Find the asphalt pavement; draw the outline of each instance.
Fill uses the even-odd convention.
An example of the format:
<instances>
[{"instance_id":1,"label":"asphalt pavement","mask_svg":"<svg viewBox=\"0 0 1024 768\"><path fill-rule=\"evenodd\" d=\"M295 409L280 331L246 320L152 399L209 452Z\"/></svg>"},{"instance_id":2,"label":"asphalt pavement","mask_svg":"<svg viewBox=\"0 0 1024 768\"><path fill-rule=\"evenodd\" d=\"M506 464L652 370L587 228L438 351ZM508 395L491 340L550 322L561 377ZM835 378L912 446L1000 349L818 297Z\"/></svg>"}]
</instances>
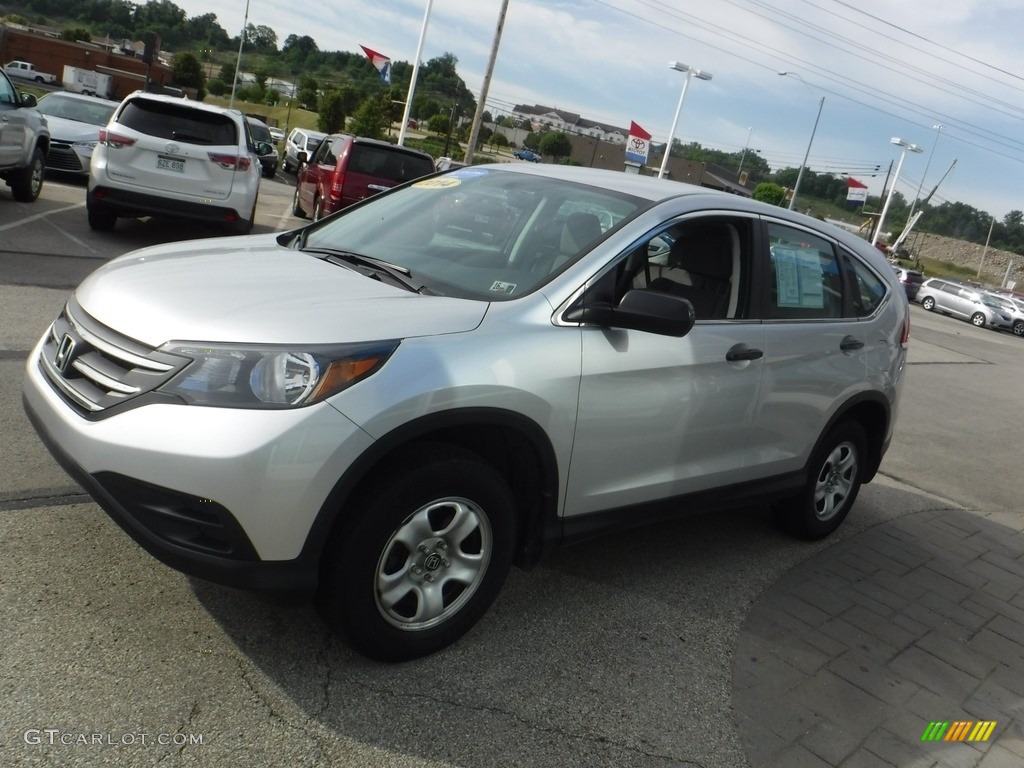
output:
<instances>
[{"instance_id":1,"label":"asphalt pavement","mask_svg":"<svg viewBox=\"0 0 1024 768\"><path fill-rule=\"evenodd\" d=\"M159 222L133 222L98 240L82 228L72 186L31 211L0 196L2 248L19 267L16 281L0 259L0 663L4 718L0 734L0 765L91 766L699 766L703 768L757 766L1020 766L1024 761L1024 540L1015 450L1024 341L913 309L914 328L906 393L896 438L876 481L864 487L849 521L829 540L808 545L782 535L764 508L686 518L561 549L530 573L514 571L498 601L479 626L449 650L415 662L384 666L355 655L330 635L310 606L217 587L173 572L142 551L70 482L34 436L20 407L20 380L29 350L65 300L78 268L159 236ZM261 196L261 226L291 227L289 186L277 183ZM42 234L50 240L37 252L77 260L68 268L25 258Z\"/></svg>"}]
</instances>

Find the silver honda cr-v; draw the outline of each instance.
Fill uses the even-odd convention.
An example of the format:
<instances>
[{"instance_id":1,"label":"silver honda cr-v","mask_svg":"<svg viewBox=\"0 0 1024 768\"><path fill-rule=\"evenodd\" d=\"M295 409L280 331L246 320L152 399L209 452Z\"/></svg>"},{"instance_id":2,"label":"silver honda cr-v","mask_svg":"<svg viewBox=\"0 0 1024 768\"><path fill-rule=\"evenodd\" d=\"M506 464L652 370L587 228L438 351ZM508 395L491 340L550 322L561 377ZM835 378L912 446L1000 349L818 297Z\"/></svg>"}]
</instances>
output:
<instances>
[{"instance_id":1,"label":"silver honda cr-v","mask_svg":"<svg viewBox=\"0 0 1024 768\"><path fill-rule=\"evenodd\" d=\"M811 218L741 198L662 180L581 168L511 165L463 168L406 184L307 227L282 234L170 244L127 254L102 267L82 283L30 356L24 391L25 408L49 449L120 525L154 556L192 575L249 588L304 588L315 591L324 614L360 651L383 660L416 657L454 642L486 612L512 565L531 566L553 545L668 515L769 501L784 527L805 538L825 537L839 525L883 459L896 420L909 332L908 300L889 264L865 242Z\"/></svg>"}]
</instances>

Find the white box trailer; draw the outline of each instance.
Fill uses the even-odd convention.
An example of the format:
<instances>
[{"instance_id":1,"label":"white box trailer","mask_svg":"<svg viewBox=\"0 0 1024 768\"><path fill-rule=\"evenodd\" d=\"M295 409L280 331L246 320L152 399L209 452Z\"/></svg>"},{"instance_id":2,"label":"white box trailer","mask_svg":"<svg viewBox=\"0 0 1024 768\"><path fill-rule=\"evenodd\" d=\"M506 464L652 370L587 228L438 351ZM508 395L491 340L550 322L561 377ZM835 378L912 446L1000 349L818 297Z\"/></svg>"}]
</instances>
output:
<instances>
[{"instance_id":1,"label":"white box trailer","mask_svg":"<svg viewBox=\"0 0 1024 768\"><path fill-rule=\"evenodd\" d=\"M114 90L114 81L112 76L81 68L65 65L63 72L63 85L66 90L79 93L98 96L104 98L111 98Z\"/></svg>"}]
</instances>

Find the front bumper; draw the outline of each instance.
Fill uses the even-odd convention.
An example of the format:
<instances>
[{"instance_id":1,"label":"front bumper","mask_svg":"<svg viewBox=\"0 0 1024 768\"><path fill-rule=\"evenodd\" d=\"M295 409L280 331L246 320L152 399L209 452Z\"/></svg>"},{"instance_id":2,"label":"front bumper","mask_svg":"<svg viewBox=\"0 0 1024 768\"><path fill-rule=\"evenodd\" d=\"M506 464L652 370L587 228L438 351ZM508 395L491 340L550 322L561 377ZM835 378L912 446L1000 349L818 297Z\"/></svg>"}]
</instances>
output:
<instances>
[{"instance_id":1,"label":"front bumper","mask_svg":"<svg viewBox=\"0 0 1024 768\"><path fill-rule=\"evenodd\" d=\"M83 418L55 391L38 366L39 345L28 360L23 391L24 408L41 439L63 467L129 535L159 560L179 570L210 581L251 589L306 590L316 585L321 544L310 536L331 492L348 467L373 440L327 403L297 409L265 411L163 404L141 405L96 421Z\"/></svg>"}]
</instances>

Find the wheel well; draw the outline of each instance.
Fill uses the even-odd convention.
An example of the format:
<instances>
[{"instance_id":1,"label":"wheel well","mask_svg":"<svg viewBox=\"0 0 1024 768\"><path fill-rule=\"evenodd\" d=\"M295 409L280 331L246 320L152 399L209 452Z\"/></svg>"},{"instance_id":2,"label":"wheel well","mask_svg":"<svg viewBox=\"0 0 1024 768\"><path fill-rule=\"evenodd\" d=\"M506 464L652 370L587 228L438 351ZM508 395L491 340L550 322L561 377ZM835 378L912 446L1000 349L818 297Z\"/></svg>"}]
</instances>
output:
<instances>
[{"instance_id":1,"label":"wheel well","mask_svg":"<svg viewBox=\"0 0 1024 768\"><path fill-rule=\"evenodd\" d=\"M861 425L867 438L867 460L864 472L863 482L869 482L875 475L882 460L882 448L888 426L889 418L888 408L876 400L863 400L852 405L834 419L833 424L848 420L855 421Z\"/></svg>"},{"instance_id":2,"label":"wheel well","mask_svg":"<svg viewBox=\"0 0 1024 768\"><path fill-rule=\"evenodd\" d=\"M383 482L394 472L392 464L415 447L439 443L461 447L478 455L504 477L514 498L517 515L517 540L515 564L527 568L535 565L560 536L561 529L556 512L556 500L558 496L557 465L552 447L539 426L515 414L488 413L485 419L475 419L469 414L444 419L443 414L403 428L381 439L357 460L335 487L322 508L307 540L302 557L312 557L319 561L323 550L332 537L343 535L349 518L346 509L347 503L365 490Z\"/></svg>"}]
</instances>

